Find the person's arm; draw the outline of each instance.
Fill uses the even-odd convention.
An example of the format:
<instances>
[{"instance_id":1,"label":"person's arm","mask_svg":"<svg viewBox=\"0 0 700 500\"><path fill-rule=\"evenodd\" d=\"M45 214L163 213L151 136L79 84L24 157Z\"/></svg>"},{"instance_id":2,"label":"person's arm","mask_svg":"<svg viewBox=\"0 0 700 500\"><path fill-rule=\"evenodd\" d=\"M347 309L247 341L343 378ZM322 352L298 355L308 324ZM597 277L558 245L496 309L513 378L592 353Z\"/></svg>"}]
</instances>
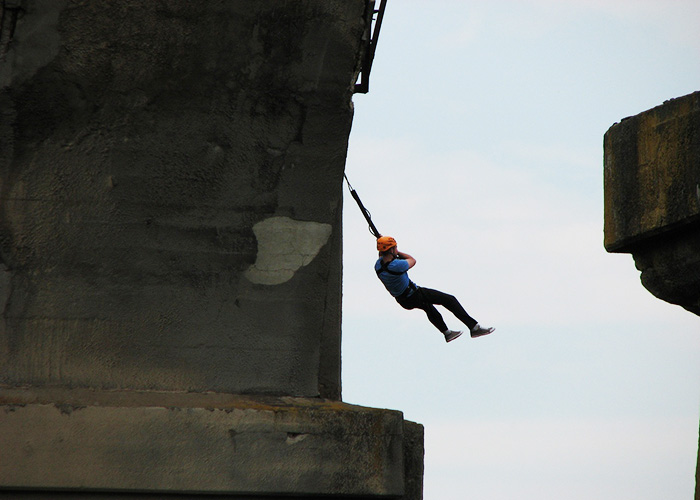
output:
<instances>
[{"instance_id":1,"label":"person's arm","mask_svg":"<svg viewBox=\"0 0 700 500\"><path fill-rule=\"evenodd\" d=\"M403 252L397 251L397 255L402 259L406 260L408 264L410 270L416 263L416 259L412 257L412 256L408 254Z\"/></svg>"}]
</instances>

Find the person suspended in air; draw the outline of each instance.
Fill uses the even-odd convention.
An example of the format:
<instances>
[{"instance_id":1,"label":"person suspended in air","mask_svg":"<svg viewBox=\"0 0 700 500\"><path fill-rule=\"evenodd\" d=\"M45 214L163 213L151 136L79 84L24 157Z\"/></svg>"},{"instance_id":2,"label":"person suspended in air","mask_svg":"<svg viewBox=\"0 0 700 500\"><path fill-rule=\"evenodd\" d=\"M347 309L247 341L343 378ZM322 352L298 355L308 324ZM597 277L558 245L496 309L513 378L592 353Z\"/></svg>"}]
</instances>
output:
<instances>
[{"instance_id":1,"label":"person suspended in air","mask_svg":"<svg viewBox=\"0 0 700 500\"><path fill-rule=\"evenodd\" d=\"M416 263L416 259L406 253L398 251L397 242L392 236L380 236L377 240L377 249L379 253L379 257L374 266L375 271L387 290L403 308L409 310L418 308L426 312L429 321L444 335L445 341L449 342L459 337L464 332L457 330L450 330L435 305L441 305L450 311L463 323L468 327L472 338L483 336L491 333L496 329L491 327L481 327L477 321L468 314L454 296L435 290L418 286L410 280L407 273Z\"/></svg>"}]
</instances>

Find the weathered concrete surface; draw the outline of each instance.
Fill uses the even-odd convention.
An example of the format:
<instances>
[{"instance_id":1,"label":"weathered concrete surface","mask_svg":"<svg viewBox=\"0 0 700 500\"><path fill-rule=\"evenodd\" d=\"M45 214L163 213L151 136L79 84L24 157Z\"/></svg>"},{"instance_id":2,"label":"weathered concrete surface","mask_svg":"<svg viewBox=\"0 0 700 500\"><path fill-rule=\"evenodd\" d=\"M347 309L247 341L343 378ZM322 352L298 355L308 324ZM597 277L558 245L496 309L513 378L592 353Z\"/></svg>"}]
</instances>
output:
<instances>
[{"instance_id":1,"label":"weathered concrete surface","mask_svg":"<svg viewBox=\"0 0 700 500\"><path fill-rule=\"evenodd\" d=\"M700 91L668 102L660 106L622 121L609 129L605 136L605 246L608 251L632 253L645 287L659 298L681 306L696 314L700 314Z\"/></svg>"},{"instance_id":2,"label":"weathered concrete surface","mask_svg":"<svg viewBox=\"0 0 700 500\"><path fill-rule=\"evenodd\" d=\"M668 302L679 305L696 315L700 315L700 227L695 227L665 235L652 242L641 245L632 252L637 269L641 271L641 279L643 286L657 297Z\"/></svg>"},{"instance_id":3,"label":"weathered concrete surface","mask_svg":"<svg viewBox=\"0 0 700 500\"><path fill-rule=\"evenodd\" d=\"M239 0L163 1L3 0L0 27L0 442L0 494L5 498L170 498L174 495L269 499L290 496L422 499L422 427L405 421L399 412L355 407L331 400L340 400L340 326L342 243L342 177L352 116L352 89L357 75L368 11L366 0Z\"/></svg>"},{"instance_id":4,"label":"weathered concrete surface","mask_svg":"<svg viewBox=\"0 0 700 500\"><path fill-rule=\"evenodd\" d=\"M65 392L56 402L56 392L15 391L13 404L0 400L0 485L8 489L43 488L89 491L121 491L173 493L228 493L266 495L311 495L404 496L405 466L422 467L422 428L413 423L406 433L402 413L395 411L360 407L327 400L294 398L248 397L217 394L111 394L78 390ZM411 457L418 450L420 460L406 465L404 455Z\"/></svg>"},{"instance_id":5,"label":"weathered concrete surface","mask_svg":"<svg viewBox=\"0 0 700 500\"><path fill-rule=\"evenodd\" d=\"M423 425L417 423L404 420L403 435L404 465L404 477L405 479L403 500L423 500L424 455L424 429Z\"/></svg>"},{"instance_id":6,"label":"weathered concrete surface","mask_svg":"<svg viewBox=\"0 0 700 500\"><path fill-rule=\"evenodd\" d=\"M332 232L332 225L313 222L305 222L295 221L286 217L272 217L256 224L253 229L258 245L258 250L256 262L250 266L244 275L250 282L267 285L278 285L290 280L300 268L313 262L319 251L327 242Z\"/></svg>"},{"instance_id":7,"label":"weathered concrete surface","mask_svg":"<svg viewBox=\"0 0 700 500\"><path fill-rule=\"evenodd\" d=\"M689 95L668 101L662 105L623 121L608 130L604 138L605 154L604 176L605 184L605 246L608 251L631 253L641 274L642 284L658 298L683 307L696 315L700 315L700 91ZM695 499L700 500L700 450L699 446Z\"/></svg>"},{"instance_id":8,"label":"weathered concrete surface","mask_svg":"<svg viewBox=\"0 0 700 500\"><path fill-rule=\"evenodd\" d=\"M0 240L2 319L0 326L0 384L9 385L236 392L340 398L341 213L343 169L352 116L351 96L364 26L364 0L246 1L109 1L25 0L20 15L0 69Z\"/></svg>"},{"instance_id":9,"label":"weathered concrete surface","mask_svg":"<svg viewBox=\"0 0 700 500\"><path fill-rule=\"evenodd\" d=\"M604 139L605 224L605 246L608 251L624 252L636 243L700 222L700 91L689 95L668 101L662 105L613 125L607 132Z\"/></svg>"}]
</instances>

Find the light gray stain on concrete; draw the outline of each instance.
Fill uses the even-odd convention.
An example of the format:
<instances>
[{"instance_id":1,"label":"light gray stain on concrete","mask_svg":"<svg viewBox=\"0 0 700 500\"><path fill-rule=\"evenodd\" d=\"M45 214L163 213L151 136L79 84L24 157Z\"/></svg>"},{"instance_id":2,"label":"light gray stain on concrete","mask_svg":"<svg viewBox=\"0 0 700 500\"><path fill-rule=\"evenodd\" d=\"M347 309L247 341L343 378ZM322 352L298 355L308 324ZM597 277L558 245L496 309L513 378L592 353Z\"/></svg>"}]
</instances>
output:
<instances>
[{"instance_id":1,"label":"light gray stain on concrete","mask_svg":"<svg viewBox=\"0 0 700 500\"><path fill-rule=\"evenodd\" d=\"M279 285L291 279L298 269L311 263L318 253L328 240L332 231L332 225L310 221L298 221L285 217L271 217L256 224L253 228L258 244L258 251L256 261L245 273L246 278L255 284L272 285Z\"/></svg>"}]
</instances>

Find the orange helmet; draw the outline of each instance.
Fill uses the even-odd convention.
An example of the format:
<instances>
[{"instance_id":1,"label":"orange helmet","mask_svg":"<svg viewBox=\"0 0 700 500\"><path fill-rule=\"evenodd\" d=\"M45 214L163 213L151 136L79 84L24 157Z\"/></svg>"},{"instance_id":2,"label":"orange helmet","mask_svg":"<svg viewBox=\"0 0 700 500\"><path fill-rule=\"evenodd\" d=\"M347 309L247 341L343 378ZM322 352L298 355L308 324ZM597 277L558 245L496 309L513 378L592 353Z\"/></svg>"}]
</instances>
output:
<instances>
[{"instance_id":1,"label":"orange helmet","mask_svg":"<svg viewBox=\"0 0 700 500\"><path fill-rule=\"evenodd\" d=\"M393 237L387 236L382 236L377 239L377 250L380 252L385 252L393 247L397 246L397 242Z\"/></svg>"}]
</instances>

